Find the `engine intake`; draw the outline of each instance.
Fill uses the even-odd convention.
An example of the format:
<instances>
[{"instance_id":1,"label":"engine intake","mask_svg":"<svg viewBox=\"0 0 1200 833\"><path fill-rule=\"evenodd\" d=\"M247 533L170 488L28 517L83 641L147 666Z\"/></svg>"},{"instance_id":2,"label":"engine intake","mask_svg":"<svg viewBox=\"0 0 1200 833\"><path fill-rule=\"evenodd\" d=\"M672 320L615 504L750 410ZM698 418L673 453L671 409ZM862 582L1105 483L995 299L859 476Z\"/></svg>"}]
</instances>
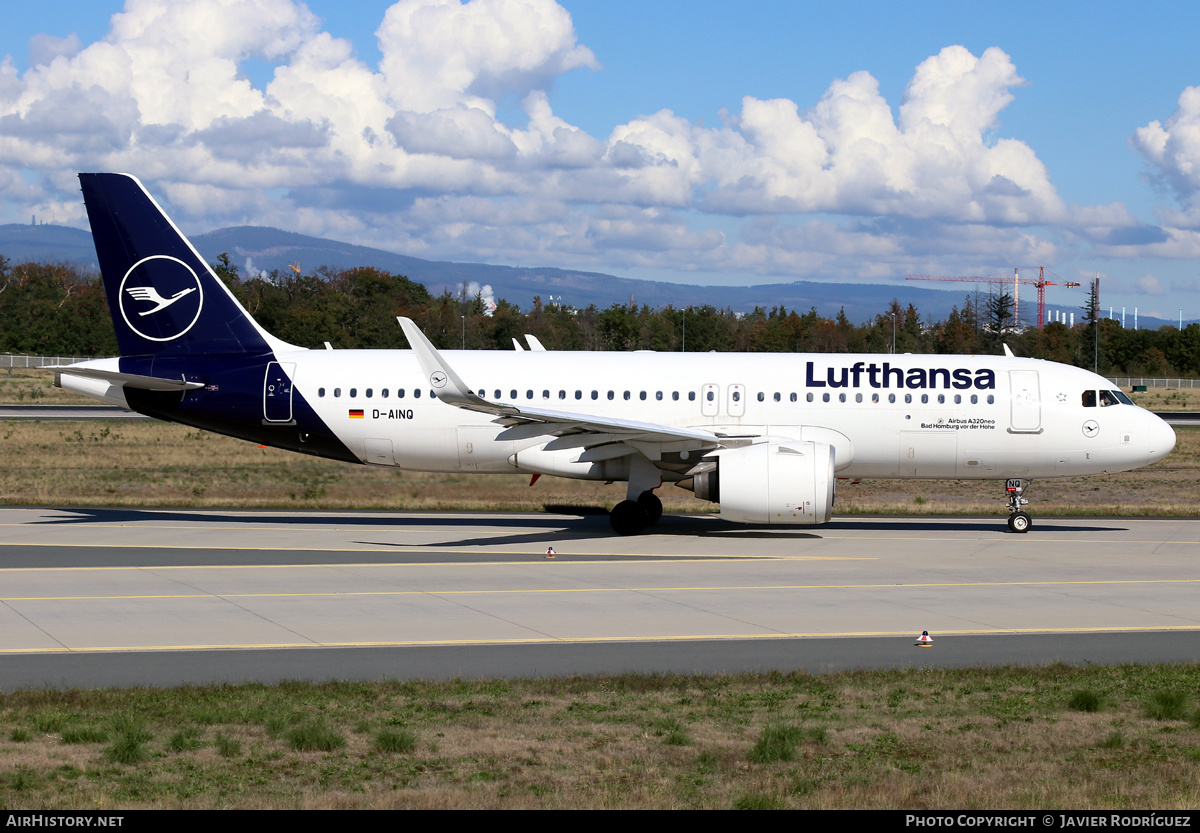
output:
<instances>
[{"instance_id":1,"label":"engine intake","mask_svg":"<svg viewBox=\"0 0 1200 833\"><path fill-rule=\"evenodd\" d=\"M698 498L721 503L721 518L744 523L789 525L808 525L826 523L831 518L835 487L835 453L832 446L818 442L783 442L762 443L720 452L715 469L694 476L690 484L685 481L679 485L693 490Z\"/></svg>"}]
</instances>

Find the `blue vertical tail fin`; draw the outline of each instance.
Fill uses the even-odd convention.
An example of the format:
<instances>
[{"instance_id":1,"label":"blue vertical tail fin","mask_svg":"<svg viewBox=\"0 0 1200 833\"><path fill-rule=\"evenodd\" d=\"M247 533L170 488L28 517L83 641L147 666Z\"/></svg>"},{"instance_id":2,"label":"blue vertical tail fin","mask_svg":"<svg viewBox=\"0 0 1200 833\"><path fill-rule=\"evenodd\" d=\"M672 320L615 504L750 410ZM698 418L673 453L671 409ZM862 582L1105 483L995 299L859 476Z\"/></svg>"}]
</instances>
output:
<instances>
[{"instance_id":1,"label":"blue vertical tail fin","mask_svg":"<svg viewBox=\"0 0 1200 833\"><path fill-rule=\"evenodd\" d=\"M183 356L206 354L258 355L289 347L260 328L136 178L116 173L79 173L79 177L121 355Z\"/></svg>"}]
</instances>

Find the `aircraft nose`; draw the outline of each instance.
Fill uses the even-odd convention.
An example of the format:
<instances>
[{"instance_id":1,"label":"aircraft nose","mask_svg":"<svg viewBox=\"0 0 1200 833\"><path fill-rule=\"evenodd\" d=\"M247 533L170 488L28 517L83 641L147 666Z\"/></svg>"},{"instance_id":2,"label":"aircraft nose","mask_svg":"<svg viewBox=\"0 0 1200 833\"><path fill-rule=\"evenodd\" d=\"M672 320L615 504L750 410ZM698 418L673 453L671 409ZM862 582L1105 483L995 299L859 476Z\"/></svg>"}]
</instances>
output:
<instances>
[{"instance_id":1,"label":"aircraft nose","mask_svg":"<svg viewBox=\"0 0 1200 833\"><path fill-rule=\"evenodd\" d=\"M1157 416L1153 416L1153 421L1149 429L1148 462L1153 463L1167 456L1174 447L1177 439L1173 428L1164 420Z\"/></svg>"}]
</instances>

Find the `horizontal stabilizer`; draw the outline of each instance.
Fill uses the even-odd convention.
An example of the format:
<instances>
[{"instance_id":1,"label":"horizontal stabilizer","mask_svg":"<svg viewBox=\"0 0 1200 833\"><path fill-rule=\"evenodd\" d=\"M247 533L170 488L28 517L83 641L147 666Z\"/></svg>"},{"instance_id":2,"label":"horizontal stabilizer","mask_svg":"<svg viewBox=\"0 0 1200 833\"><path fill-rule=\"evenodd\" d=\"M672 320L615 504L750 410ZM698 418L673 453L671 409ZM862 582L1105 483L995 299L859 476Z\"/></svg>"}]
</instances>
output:
<instances>
[{"instance_id":1,"label":"horizontal stabilizer","mask_svg":"<svg viewBox=\"0 0 1200 833\"><path fill-rule=\"evenodd\" d=\"M146 376L72 365L51 365L40 368L54 370L60 373L105 381L112 384L137 389L156 391L179 391L203 388L203 383L176 379Z\"/></svg>"}]
</instances>

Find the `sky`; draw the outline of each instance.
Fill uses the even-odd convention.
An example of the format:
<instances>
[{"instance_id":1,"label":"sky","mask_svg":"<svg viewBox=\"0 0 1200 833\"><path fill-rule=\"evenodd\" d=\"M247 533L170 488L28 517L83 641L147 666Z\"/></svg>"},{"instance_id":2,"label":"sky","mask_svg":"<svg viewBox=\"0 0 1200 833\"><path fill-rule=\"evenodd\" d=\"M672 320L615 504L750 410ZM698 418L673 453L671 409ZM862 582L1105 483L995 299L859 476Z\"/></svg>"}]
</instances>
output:
<instances>
[{"instance_id":1,"label":"sky","mask_svg":"<svg viewBox=\"0 0 1200 833\"><path fill-rule=\"evenodd\" d=\"M735 285L810 280L902 284L908 274L997 275L1045 267L1056 282L1101 279L1101 305L1171 320L1200 318L1200 61L1194 46L1200 3L812 3L595 0L403 0L394 3L273 0L47 0L7 7L0 37L0 223L48 222L87 227L75 173L112 170L135 173L187 234L232 225L267 225L433 259L581 269L656 280ZM1079 307L1087 291L1049 288L1048 303Z\"/></svg>"}]
</instances>

